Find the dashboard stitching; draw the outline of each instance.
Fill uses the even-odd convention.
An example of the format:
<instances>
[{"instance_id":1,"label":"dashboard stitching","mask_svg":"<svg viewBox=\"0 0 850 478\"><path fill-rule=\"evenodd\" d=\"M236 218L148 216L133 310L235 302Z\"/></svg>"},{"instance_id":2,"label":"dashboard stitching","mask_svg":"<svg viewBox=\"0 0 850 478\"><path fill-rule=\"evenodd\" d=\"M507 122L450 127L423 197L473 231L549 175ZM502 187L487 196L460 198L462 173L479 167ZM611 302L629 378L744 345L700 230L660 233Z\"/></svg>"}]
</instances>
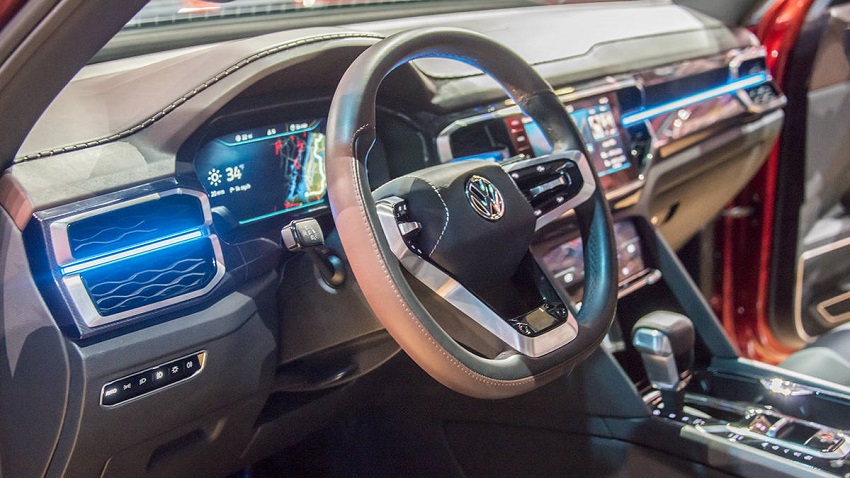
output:
<instances>
[{"instance_id":1,"label":"dashboard stitching","mask_svg":"<svg viewBox=\"0 0 850 478\"><path fill-rule=\"evenodd\" d=\"M377 244L374 231L366 213L362 190L359 186L361 181L356 158L352 163L351 172L355 182L355 194L363 221L370 232L369 237L371 244L383 272L390 285L391 290L395 295L399 303L419 330L426 338L447 360L464 373L474 379L488 385L505 387L525 385L556 371L557 367L546 371L538 375L516 380L503 380L493 379L482 375L470 369L445 350L425 328L412 311L402 296L395 282L387 269L386 263Z\"/></svg>"},{"instance_id":2,"label":"dashboard stitching","mask_svg":"<svg viewBox=\"0 0 850 478\"><path fill-rule=\"evenodd\" d=\"M93 140L30 154L16 158L13 162L14 164L98 146L123 139L149 127L186 102L223 79L242 68L256 61L275 54L298 47L321 42L344 39L359 38L375 39L379 40L384 39L384 35L368 33L353 32L351 33L342 33L328 34L302 38L276 45L267 49L244 58L200 84L161 110L140 123L120 132Z\"/></svg>"}]
</instances>

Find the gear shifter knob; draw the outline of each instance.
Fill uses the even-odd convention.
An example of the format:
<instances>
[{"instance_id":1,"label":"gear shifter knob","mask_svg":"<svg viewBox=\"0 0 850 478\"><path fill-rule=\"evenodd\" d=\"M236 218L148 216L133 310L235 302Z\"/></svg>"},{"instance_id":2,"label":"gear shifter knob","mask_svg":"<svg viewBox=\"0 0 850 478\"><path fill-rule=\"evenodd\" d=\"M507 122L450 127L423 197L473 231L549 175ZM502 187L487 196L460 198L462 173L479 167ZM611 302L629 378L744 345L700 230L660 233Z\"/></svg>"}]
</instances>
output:
<instances>
[{"instance_id":1,"label":"gear shifter knob","mask_svg":"<svg viewBox=\"0 0 850 478\"><path fill-rule=\"evenodd\" d=\"M684 388L690 380L693 361L693 347L695 338L693 325L690 319L680 314L664 311L657 311L647 315L637 321L632 330L632 340L634 346L640 354L649 379L653 387L661 391L665 409L680 412L683 405Z\"/></svg>"}]
</instances>

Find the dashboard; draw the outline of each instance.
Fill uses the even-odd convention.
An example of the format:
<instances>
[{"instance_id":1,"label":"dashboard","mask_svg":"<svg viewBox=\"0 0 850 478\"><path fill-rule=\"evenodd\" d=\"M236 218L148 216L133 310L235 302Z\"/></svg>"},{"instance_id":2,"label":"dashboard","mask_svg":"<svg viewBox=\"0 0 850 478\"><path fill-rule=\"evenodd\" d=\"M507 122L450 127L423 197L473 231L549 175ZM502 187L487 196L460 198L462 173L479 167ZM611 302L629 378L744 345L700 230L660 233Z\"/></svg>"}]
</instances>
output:
<instances>
[{"instance_id":1,"label":"dashboard","mask_svg":"<svg viewBox=\"0 0 850 478\"><path fill-rule=\"evenodd\" d=\"M23 370L49 371L62 377L32 382L53 389L31 393L74 415L50 421L74 440L66 452L38 451L23 439L9 456L64 457L63 470L74 476L123 476L146 473L180 475L199 461L234 463L271 454L292 428L290 420L331 389L371 372L399 350L366 307L345 259L327 204L324 170L328 101L347 65L368 46L399 29L435 25L480 29L519 52L553 84L578 132L576 148L584 147L608 196L616 223L621 296L658 279L659 264L646 230L658 226L677 248L715 215L757 170L780 130L782 98L765 72L764 52L746 31L735 31L666 2L603 2L584 9L570 5L494 11L483 16L456 16L278 32L237 41L159 53L89 66L59 94L20 149L15 165L3 175L4 238L2 255L18 262L7 268L2 300L8 310L26 310L26 324L6 324L17 333L40 332L27 343L39 346L20 355ZM368 164L373 187L417 169L472 158L508 163L520 157L541 157L550 151L540 131L491 81L467 66L446 60L419 60L390 74L378 99L376 161ZM569 213L540 231L531 252L577 303L581 301L584 270L581 240ZM279 231L295 218L316 218L327 237L319 258L343 271L343 286L329 286L307 255L285 250ZM162 387L123 391L154 379L162 372ZM581 28L606 17L605 28ZM185 456L183 443L199 446ZM321 402L323 411L335 408L334 402ZM227 444L206 449L206 441ZM64 434L56 446L69 446ZM14 476L36 476L30 469ZM105 111L106 117L80 111Z\"/></svg>"}]
</instances>

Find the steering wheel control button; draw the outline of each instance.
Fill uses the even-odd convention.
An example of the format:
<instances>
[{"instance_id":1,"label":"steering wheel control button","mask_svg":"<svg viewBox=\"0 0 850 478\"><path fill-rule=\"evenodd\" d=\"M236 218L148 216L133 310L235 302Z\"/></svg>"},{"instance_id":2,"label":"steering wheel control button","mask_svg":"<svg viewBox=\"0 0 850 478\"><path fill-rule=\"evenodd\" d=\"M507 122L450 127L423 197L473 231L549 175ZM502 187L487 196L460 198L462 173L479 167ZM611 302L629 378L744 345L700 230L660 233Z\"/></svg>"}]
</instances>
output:
<instances>
[{"instance_id":1,"label":"steering wheel control button","mask_svg":"<svg viewBox=\"0 0 850 478\"><path fill-rule=\"evenodd\" d=\"M409 209L408 205L406 201L401 201L395 205L394 212L395 212L395 216L398 221L403 221L407 218L409 213Z\"/></svg>"},{"instance_id":2,"label":"steering wheel control button","mask_svg":"<svg viewBox=\"0 0 850 478\"><path fill-rule=\"evenodd\" d=\"M422 226L419 222L412 221L410 222L403 222L398 224L400 232L401 232L402 236L406 238L413 235L421 230Z\"/></svg>"},{"instance_id":3,"label":"steering wheel control button","mask_svg":"<svg viewBox=\"0 0 850 478\"><path fill-rule=\"evenodd\" d=\"M505 203L504 198L500 190L488 179L478 175L473 175L466 181L466 195L469 202L475 212L481 217L490 221L497 221L502 218L505 212Z\"/></svg>"},{"instance_id":4,"label":"steering wheel control button","mask_svg":"<svg viewBox=\"0 0 850 478\"><path fill-rule=\"evenodd\" d=\"M324 236L320 225L315 219L310 218L292 221L281 230L281 235L284 246L291 251L295 251L317 247L324 244Z\"/></svg>"},{"instance_id":5,"label":"steering wheel control button","mask_svg":"<svg viewBox=\"0 0 850 478\"><path fill-rule=\"evenodd\" d=\"M107 408L174 384L192 377L200 372L204 367L206 355L205 350L137 373L109 383L103 386L101 394L101 405Z\"/></svg>"},{"instance_id":6,"label":"steering wheel control button","mask_svg":"<svg viewBox=\"0 0 850 478\"><path fill-rule=\"evenodd\" d=\"M526 199L531 205L539 223L545 224L560 217L567 211L585 200L588 192L593 190L592 184L587 181L592 176L583 165L587 161L580 152L568 152L562 154L526 159L513 160L503 163L502 167L506 170Z\"/></svg>"}]
</instances>

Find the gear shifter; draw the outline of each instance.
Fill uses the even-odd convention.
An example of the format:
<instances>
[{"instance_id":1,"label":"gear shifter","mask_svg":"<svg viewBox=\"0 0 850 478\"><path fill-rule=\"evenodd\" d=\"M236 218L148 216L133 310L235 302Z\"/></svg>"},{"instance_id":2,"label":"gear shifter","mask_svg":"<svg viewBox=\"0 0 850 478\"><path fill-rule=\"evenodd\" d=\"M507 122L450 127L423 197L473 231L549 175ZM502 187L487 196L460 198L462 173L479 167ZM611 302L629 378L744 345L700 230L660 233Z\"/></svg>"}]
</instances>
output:
<instances>
[{"instance_id":1,"label":"gear shifter","mask_svg":"<svg viewBox=\"0 0 850 478\"><path fill-rule=\"evenodd\" d=\"M666 311L657 311L644 316L636 322L632 330L633 344L640 354L649 379L653 387L660 390L665 410L679 414L684 406L684 390L691 378L691 368L693 364L693 347L695 339L693 325L690 319L680 314Z\"/></svg>"}]
</instances>

